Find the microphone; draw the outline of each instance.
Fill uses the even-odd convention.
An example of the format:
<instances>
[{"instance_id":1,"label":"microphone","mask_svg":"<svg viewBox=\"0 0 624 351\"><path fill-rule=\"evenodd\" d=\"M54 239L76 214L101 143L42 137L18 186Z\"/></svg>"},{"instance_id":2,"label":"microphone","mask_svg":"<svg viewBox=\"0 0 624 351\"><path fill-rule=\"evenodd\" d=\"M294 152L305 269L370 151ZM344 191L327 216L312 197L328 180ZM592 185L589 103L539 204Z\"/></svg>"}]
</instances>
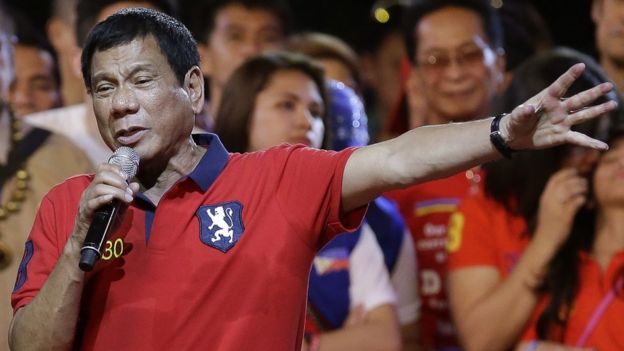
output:
<instances>
[{"instance_id":1,"label":"microphone","mask_svg":"<svg viewBox=\"0 0 624 351\"><path fill-rule=\"evenodd\" d=\"M82 271L88 272L92 270L96 262L101 256L100 250L114 223L120 208L120 204L118 200L113 200L112 202L103 206L96 210L93 220L86 235L81 251L81 257L79 262L79 266ZM120 167L122 172L129 181L136 175L139 163L139 155L132 148L123 146L114 151L107 163L116 165Z\"/></svg>"}]
</instances>

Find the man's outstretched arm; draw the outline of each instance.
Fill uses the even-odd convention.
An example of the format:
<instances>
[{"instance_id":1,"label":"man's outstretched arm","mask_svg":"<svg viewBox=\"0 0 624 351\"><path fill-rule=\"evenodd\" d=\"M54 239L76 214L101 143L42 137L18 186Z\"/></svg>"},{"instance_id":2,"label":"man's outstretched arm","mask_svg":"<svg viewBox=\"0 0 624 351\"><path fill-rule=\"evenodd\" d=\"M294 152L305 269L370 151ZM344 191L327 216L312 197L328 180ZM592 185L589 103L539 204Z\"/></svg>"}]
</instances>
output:
<instances>
[{"instance_id":1,"label":"man's outstretched arm","mask_svg":"<svg viewBox=\"0 0 624 351\"><path fill-rule=\"evenodd\" d=\"M493 117L475 121L417 128L391 140L359 149L348 160L344 173L342 195L342 211L346 212L366 204L383 192L393 189L405 187L426 181L452 175L462 170L501 157L499 153L490 140L490 128ZM574 125L599 116L616 108L617 104L612 101L585 108L599 97L613 89L612 84L604 83L566 99L562 99L567 90L580 75L584 68L584 64L577 64L572 67L547 88L500 120L500 131L503 139L511 149L518 150L547 148L566 143L606 150L607 144L569 129Z\"/></svg>"}]
</instances>

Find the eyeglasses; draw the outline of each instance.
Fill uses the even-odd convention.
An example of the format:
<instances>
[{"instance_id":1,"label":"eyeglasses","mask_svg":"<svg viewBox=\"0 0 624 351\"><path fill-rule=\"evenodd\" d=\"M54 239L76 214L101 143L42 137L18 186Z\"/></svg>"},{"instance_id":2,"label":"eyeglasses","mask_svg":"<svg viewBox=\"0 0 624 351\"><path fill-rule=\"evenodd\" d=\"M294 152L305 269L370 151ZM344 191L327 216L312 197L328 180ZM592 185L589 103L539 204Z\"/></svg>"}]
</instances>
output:
<instances>
[{"instance_id":1,"label":"eyeglasses","mask_svg":"<svg viewBox=\"0 0 624 351\"><path fill-rule=\"evenodd\" d=\"M434 74L440 74L454 63L463 68L469 68L482 67L487 63L494 62L494 52L488 47L483 48L475 45L459 48L455 53L439 51L424 55L418 58L417 62L420 68L427 73Z\"/></svg>"}]
</instances>

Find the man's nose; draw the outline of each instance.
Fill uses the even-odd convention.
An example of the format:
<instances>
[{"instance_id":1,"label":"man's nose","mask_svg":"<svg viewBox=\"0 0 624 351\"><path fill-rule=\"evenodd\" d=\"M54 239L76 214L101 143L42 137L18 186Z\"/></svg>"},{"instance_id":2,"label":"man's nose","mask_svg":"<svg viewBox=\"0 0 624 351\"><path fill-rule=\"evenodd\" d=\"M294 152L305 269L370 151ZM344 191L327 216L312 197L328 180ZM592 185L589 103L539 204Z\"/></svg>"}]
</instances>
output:
<instances>
[{"instance_id":1,"label":"man's nose","mask_svg":"<svg viewBox=\"0 0 624 351\"><path fill-rule=\"evenodd\" d=\"M33 102L32 92L21 84L16 84L10 87L9 94L9 101L10 106L14 109L27 109L32 108ZM20 115L16 117L21 117Z\"/></svg>"},{"instance_id":2,"label":"man's nose","mask_svg":"<svg viewBox=\"0 0 624 351\"><path fill-rule=\"evenodd\" d=\"M455 57L450 59L449 64L445 67L444 74L448 77L455 79L462 77L465 73L466 71L465 64Z\"/></svg>"},{"instance_id":3,"label":"man's nose","mask_svg":"<svg viewBox=\"0 0 624 351\"><path fill-rule=\"evenodd\" d=\"M263 48L263 46L261 42L260 41L253 38L247 38L241 46L241 50L240 51L243 56L245 59L258 54L262 52Z\"/></svg>"},{"instance_id":4,"label":"man's nose","mask_svg":"<svg viewBox=\"0 0 624 351\"><path fill-rule=\"evenodd\" d=\"M113 96L112 101L111 112L113 116L118 117L122 117L126 115L135 113L139 110L139 105L134 92L130 89L123 86L119 86L116 90Z\"/></svg>"}]
</instances>

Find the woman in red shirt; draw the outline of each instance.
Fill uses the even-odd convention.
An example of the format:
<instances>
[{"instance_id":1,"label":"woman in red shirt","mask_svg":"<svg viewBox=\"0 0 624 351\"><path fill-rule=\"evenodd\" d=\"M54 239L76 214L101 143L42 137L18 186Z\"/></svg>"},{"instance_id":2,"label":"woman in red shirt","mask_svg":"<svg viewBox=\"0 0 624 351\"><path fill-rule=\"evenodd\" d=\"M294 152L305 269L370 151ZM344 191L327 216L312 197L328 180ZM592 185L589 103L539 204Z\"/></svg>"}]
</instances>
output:
<instances>
[{"instance_id":1,"label":"woman in red shirt","mask_svg":"<svg viewBox=\"0 0 624 351\"><path fill-rule=\"evenodd\" d=\"M458 212L452 216L449 228L449 292L451 308L463 346L468 350L507 350L517 344L531 317L532 312L540 300L540 292L550 260L567 238L577 211L586 212L583 206L588 195L588 181L586 177L592 170L599 155L586 149L562 146L558 148L517 154L511 161L505 160L492 163L484 167L486 172L484 193L465 200ZM584 85L607 80L598 66L591 58L572 50L556 49L537 56L520 66L502 100L501 109L546 87L549 75L555 75L570 63L585 62L587 69L567 94L582 89ZM608 118L598 122L579 125L579 130L595 137L606 137ZM614 94L608 98L619 99Z\"/></svg>"}]
</instances>

